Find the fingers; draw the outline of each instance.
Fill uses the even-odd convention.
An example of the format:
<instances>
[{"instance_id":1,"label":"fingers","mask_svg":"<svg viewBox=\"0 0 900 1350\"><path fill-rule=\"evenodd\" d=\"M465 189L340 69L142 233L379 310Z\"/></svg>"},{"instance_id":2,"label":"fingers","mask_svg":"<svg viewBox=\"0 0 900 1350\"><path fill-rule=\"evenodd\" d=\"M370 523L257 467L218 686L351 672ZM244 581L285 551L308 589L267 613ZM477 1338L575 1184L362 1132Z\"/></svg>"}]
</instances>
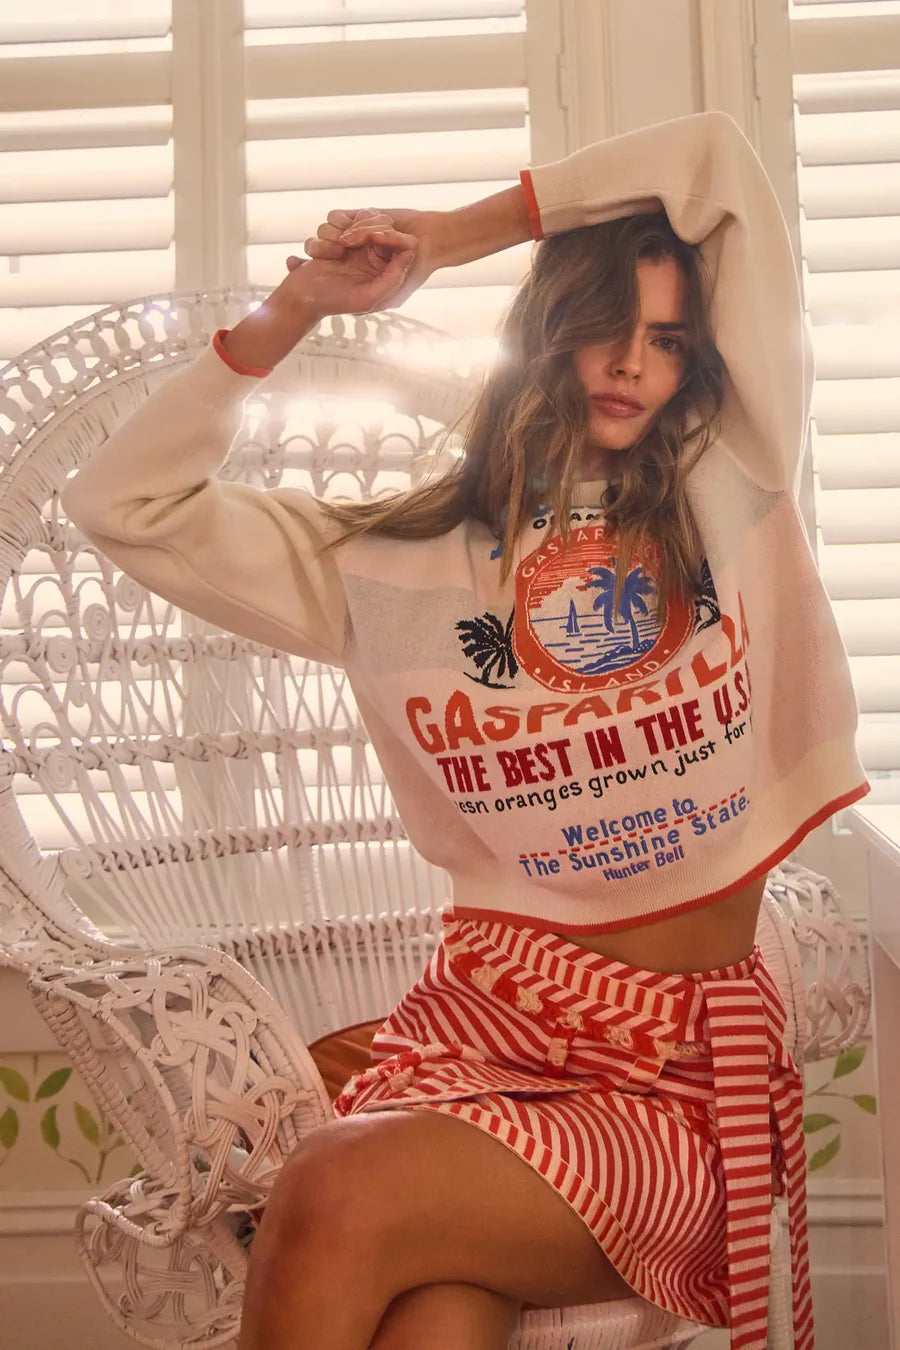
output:
<instances>
[{"instance_id":1,"label":"fingers","mask_svg":"<svg viewBox=\"0 0 900 1350\"><path fill-rule=\"evenodd\" d=\"M347 249L371 246L391 251L415 251L417 247L416 237L393 229L392 216L376 208L365 208L354 211L334 210L328 213L327 220L318 226L316 236L305 239L304 248L307 258L339 261L343 259ZM292 254L286 262L290 271L302 261Z\"/></svg>"},{"instance_id":2,"label":"fingers","mask_svg":"<svg viewBox=\"0 0 900 1350\"><path fill-rule=\"evenodd\" d=\"M310 258L316 258L332 260L340 260L345 256L346 246L340 243L318 238L308 238L304 244L305 251Z\"/></svg>"},{"instance_id":3,"label":"fingers","mask_svg":"<svg viewBox=\"0 0 900 1350\"><path fill-rule=\"evenodd\" d=\"M376 208L366 208L355 211L334 210L328 213L327 220L318 226L316 237L307 239L303 246L308 257L337 261L343 258L346 246L356 247L370 241L371 233L393 227L392 217ZM364 225L369 233L364 236L344 241L340 238L347 229Z\"/></svg>"},{"instance_id":4,"label":"fingers","mask_svg":"<svg viewBox=\"0 0 900 1350\"><path fill-rule=\"evenodd\" d=\"M375 229L366 224L352 227L340 236L340 243L355 248L370 243L380 246L403 251L416 249L417 241L414 235L400 232L393 228Z\"/></svg>"},{"instance_id":5,"label":"fingers","mask_svg":"<svg viewBox=\"0 0 900 1350\"><path fill-rule=\"evenodd\" d=\"M364 224L373 229L390 228L393 224L393 219L389 214L376 208L366 208L355 212L337 211L329 212L325 222L318 227L317 234L322 239L336 239L351 226Z\"/></svg>"},{"instance_id":6,"label":"fingers","mask_svg":"<svg viewBox=\"0 0 900 1350\"><path fill-rule=\"evenodd\" d=\"M378 208L369 207L351 211L337 210L329 212L326 218L329 225L339 227L339 231L343 231L355 222L369 220L375 217L383 217L383 223L392 224L390 218Z\"/></svg>"},{"instance_id":7,"label":"fingers","mask_svg":"<svg viewBox=\"0 0 900 1350\"><path fill-rule=\"evenodd\" d=\"M397 251L391 258L383 273L369 289L370 302L363 312L369 312L383 306L385 302L396 298L415 257L415 249Z\"/></svg>"},{"instance_id":8,"label":"fingers","mask_svg":"<svg viewBox=\"0 0 900 1350\"><path fill-rule=\"evenodd\" d=\"M385 271L385 275L389 277L394 285L399 285L408 272L416 254L416 248L400 250L393 256Z\"/></svg>"},{"instance_id":9,"label":"fingers","mask_svg":"<svg viewBox=\"0 0 900 1350\"><path fill-rule=\"evenodd\" d=\"M363 227L355 227L341 235L339 240L323 238L310 238L305 241L304 248L309 258L340 261L348 248L352 249L370 246L390 251L415 251L417 244L415 236L392 229L373 229L368 224Z\"/></svg>"}]
</instances>

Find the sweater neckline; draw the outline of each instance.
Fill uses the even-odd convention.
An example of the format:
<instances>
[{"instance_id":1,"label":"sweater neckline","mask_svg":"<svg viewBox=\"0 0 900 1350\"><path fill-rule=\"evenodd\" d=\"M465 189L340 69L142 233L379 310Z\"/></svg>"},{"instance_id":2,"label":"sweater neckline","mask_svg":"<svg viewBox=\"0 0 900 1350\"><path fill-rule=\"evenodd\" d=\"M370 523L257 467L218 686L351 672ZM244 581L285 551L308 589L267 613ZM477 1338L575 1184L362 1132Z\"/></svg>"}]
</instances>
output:
<instances>
[{"instance_id":1,"label":"sweater neckline","mask_svg":"<svg viewBox=\"0 0 900 1350\"><path fill-rule=\"evenodd\" d=\"M576 482L573 486L572 505L589 505L598 504L603 493L610 482L610 478L598 478Z\"/></svg>"}]
</instances>

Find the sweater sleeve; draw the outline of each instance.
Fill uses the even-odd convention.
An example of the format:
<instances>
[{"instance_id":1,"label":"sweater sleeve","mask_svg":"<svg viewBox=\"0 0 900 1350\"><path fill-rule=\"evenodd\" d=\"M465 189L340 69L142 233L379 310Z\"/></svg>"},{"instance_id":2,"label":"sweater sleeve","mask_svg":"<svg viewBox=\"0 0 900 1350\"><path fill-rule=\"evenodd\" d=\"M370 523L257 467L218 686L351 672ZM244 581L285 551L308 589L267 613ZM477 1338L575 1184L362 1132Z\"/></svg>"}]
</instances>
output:
<instances>
[{"instance_id":1,"label":"sweater sleeve","mask_svg":"<svg viewBox=\"0 0 900 1350\"><path fill-rule=\"evenodd\" d=\"M814 376L813 354L790 237L774 189L750 142L729 115L714 110L650 126L588 146L557 162L520 173L534 238L621 217L664 209L675 232L688 243L699 246L712 281L712 332L727 369L720 440L752 479L765 490L795 489L809 416Z\"/></svg>"},{"instance_id":2,"label":"sweater sleeve","mask_svg":"<svg viewBox=\"0 0 900 1350\"><path fill-rule=\"evenodd\" d=\"M215 476L240 428L244 398L268 371L248 371L227 359L219 335L191 364L171 377L129 416L67 484L60 497L65 513L99 549L133 579L197 617L253 641L304 657L341 667L348 623L346 598L333 551L319 556L319 546L342 531L321 512L317 498L300 488L263 489L222 481Z\"/></svg>"}]
</instances>

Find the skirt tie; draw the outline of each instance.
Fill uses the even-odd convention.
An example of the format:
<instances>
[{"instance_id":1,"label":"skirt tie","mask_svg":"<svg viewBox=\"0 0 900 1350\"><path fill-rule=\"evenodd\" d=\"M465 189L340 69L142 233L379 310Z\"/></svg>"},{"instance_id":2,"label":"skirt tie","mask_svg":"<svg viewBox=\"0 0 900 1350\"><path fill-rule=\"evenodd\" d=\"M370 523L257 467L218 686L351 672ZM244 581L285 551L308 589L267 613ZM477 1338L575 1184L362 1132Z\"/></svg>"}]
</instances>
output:
<instances>
[{"instance_id":1,"label":"skirt tie","mask_svg":"<svg viewBox=\"0 0 900 1350\"><path fill-rule=\"evenodd\" d=\"M764 1350L768 1342L771 1207L774 1202L771 1161L771 1133L776 1129L786 1170L792 1275L794 1350L814 1350L813 1324L806 1203L806 1158L802 1132L803 1086L796 1065L781 1045L771 1046L761 991L755 977L702 981L709 1023L716 1112L726 1191L726 1232L732 1350Z\"/></svg>"}]
</instances>

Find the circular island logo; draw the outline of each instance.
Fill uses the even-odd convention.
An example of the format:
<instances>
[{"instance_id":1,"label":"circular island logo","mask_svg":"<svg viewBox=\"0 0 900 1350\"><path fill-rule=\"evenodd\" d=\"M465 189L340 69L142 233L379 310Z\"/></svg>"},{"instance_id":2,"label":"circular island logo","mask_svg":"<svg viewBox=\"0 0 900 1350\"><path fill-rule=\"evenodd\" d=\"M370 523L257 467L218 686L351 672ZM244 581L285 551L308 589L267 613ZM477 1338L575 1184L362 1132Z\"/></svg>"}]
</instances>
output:
<instances>
[{"instance_id":1,"label":"circular island logo","mask_svg":"<svg viewBox=\"0 0 900 1350\"><path fill-rule=\"evenodd\" d=\"M676 594L670 601L665 626L660 626L656 612L659 551L652 541L646 546L644 564L634 554L623 580L617 612L612 611L616 574L617 532L601 523L572 528L566 547L558 535L526 556L517 567L513 648L520 666L544 687L572 692L599 690L645 680L669 662L689 637L694 623L694 605Z\"/></svg>"}]
</instances>

